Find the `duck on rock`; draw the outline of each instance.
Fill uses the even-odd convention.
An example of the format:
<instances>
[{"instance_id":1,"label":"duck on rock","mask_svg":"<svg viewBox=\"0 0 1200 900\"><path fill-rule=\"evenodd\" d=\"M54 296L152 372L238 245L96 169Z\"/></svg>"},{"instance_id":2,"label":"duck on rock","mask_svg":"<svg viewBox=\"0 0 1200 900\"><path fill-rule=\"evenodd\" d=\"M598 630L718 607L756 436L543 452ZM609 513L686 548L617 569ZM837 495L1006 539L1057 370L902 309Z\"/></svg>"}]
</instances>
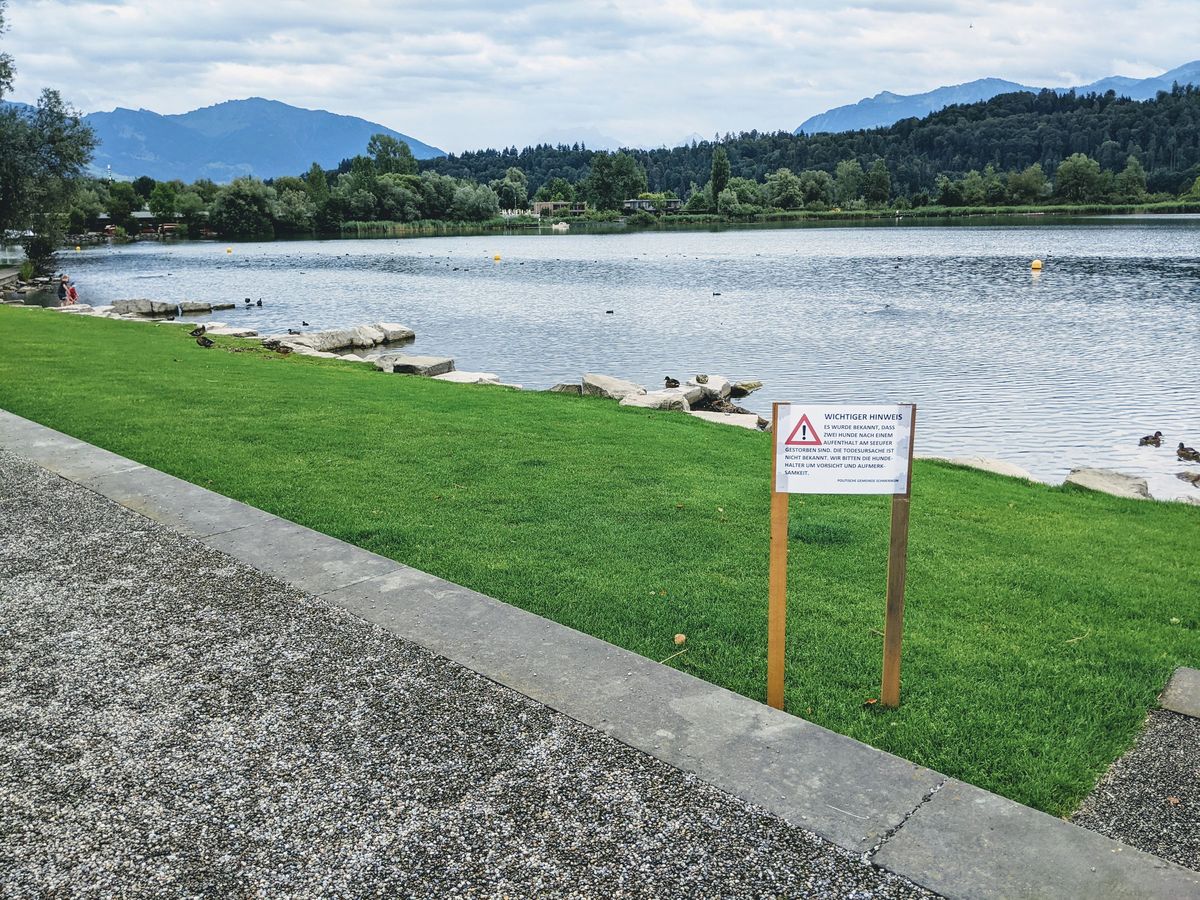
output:
<instances>
[{"instance_id":1,"label":"duck on rock","mask_svg":"<svg viewBox=\"0 0 1200 900\"><path fill-rule=\"evenodd\" d=\"M1177 449L1177 456L1181 461L1196 462L1200 462L1200 452L1194 448L1188 447L1182 442L1180 442Z\"/></svg>"},{"instance_id":2,"label":"duck on rock","mask_svg":"<svg viewBox=\"0 0 1200 900\"><path fill-rule=\"evenodd\" d=\"M1163 436L1161 431L1157 431L1151 435L1143 436L1139 441L1139 446L1149 446L1160 447L1161 445Z\"/></svg>"},{"instance_id":3,"label":"duck on rock","mask_svg":"<svg viewBox=\"0 0 1200 900\"><path fill-rule=\"evenodd\" d=\"M676 388L680 387L680 382L676 379L672 377L668 376L664 379L665 388L670 389Z\"/></svg>"}]
</instances>

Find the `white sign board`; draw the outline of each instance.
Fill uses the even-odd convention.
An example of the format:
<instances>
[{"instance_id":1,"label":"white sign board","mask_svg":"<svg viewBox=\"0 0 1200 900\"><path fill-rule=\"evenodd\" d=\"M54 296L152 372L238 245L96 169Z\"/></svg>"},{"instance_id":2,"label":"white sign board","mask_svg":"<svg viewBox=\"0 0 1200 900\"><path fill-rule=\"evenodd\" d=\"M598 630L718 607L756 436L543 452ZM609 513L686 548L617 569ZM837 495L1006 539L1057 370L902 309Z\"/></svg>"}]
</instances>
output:
<instances>
[{"instance_id":1,"label":"white sign board","mask_svg":"<svg viewBox=\"0 0 1200 900\"><path fill-rule=\"evenodd\" d=\"M912 428L912 407L908 405L794 405L779 405L775 434L776 491L786 493L831 494L903 494L907 492Z\"/></svg>"}]
</instances>

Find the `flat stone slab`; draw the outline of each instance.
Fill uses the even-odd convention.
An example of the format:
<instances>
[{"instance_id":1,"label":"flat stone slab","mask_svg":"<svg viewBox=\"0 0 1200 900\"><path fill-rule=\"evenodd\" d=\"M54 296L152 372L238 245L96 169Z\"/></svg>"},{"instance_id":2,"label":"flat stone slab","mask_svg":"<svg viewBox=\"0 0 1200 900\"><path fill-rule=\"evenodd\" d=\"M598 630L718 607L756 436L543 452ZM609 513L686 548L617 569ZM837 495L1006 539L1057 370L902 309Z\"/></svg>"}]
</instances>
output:
<instances>
[{"instance_id":1,"label":"flat stone slab","mask_svg":"<svg viewBox=\"0 0 1200 900\"><path fill-rule=\"evenodd\" d=\"M681 389L665 389L641 393L629 393L618 402L620 406L654 409L690 411L690 404L687 396L687 392Z\"/></svg>"},{"instance_id":2,"label":"flat stone slab","mask_svg":"<svg viewBox=\"0 0 1200 900\"><path fill-rule=\"evenodd\" d=\"M1113 470L1094 468L1078 468L1072 470L1064 482L1091 490L1129 499L1151 499L1146 480L1127 475Z\"/></svg>"},{"instance_id":3,"label":"flat stone slab","mask_svg":"<svg viewBox=\"0 0 1200 900\"><path fill-rule=\"evenodd\" d=\"M429 356L420 356L401 354L386 354L373 359L374 364L382 371L400 374L410 374L430 377L444 374L454 371L455 365L453 358Z\"/></svg>"},{"instance_id":4,"label":"flat stone slab","mask_svg":"<svg viewBox=\"0 0 1200 900\"><path fill-rule=\"evenodd\" d=\"M951 898L1028 898L1032 900L1138 900L1200 897L1200 874L1062 820L956 780L950 780L917 809L873 857L873 861Z\"/></svg>"},{"instance_id":5,"label":"flat stone slab","mask_svg":"<svg viewBox=\"0 0 1200 900\"><path fill-rule=\"evenodd\" d=\"M630 381L600 374L588 373L583 376L582 383L582 394L586 396L597 396L609 399L620 400L631 394L642 394L647 393L645 387Z\"/></svg>"},{"instance_id":6,"label":"flat stone slab","mask_svg":"<svg viewBox=\"0 0 1200 900\"><path fill-rule=\"evenodd\" d=\"M1160 697L1160 706L1165 709L1191 717L1200 718L1200 670L1187 667L1178 667ZM1196 751L1200 755L1200 747Z\"/></svg>"},{"instance_id":7,"label":"flat stone slab","mask_svg":"<svg viewBox=\"0 0 1200 900\"><path fill-rule=\"evenodd\" d=\"M937 460L964 467L971 468L1000 475L1032 481L1036 480L1032 473L1020 466L1000 459L972 455L951 457L939 456L921 456L920 458Z\"/></svg>"},{"instance_id":8,"label":"flat stone slab","mask_svg":"<svg viewBox=\"0 0 1200 900\"><path fill-rule=\"evenodd\" d=\"M500 384L500 376L494 373L458 371L453 371L431 377L435 379L454 383L467 384Z\"/></svg>"},{"instance_id":9,"label":"flat stone slab","mask_svg":"<svg viewBox=\"0 0 1200 900\"><path fill-rule=\"evenodd\" d=\"M252 338L258 336L258 332L252 329L247 328L227 327L206 327L206 334L220 336L244 338Z\"/></svg>"},{"instance_id":10,"label":"flat stone slab","mask_svg":"<svg viewBox=\"0 0 1200 900\"><path fill-rule=\"evenodd\" d=\"M758 423L758 416L753 414L725 413L701 410L691 410L690 415L712 423L735 426L753 430L759 430Z\"/></svg>"}]
</instances>

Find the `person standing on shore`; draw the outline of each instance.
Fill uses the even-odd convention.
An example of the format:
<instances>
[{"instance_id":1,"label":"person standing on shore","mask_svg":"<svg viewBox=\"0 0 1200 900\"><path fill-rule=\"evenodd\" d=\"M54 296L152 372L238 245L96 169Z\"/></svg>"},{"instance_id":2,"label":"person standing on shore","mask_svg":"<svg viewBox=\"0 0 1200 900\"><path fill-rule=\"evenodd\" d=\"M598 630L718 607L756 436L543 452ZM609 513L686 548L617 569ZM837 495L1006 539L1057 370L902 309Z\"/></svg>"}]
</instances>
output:
<instances>
[{"instance_id":1,"label":"person standing on shore","mask_svg":"<svg viewBox=\"0 0 1200 900\"><path fill-rule=\"evenodd\" d=\"M69 276L65 273L61 275L58 287L58 297L60 305L73 305L77 303L78 299L78 294L76 289L70 281Z\"/></svg>"}]
</instances>

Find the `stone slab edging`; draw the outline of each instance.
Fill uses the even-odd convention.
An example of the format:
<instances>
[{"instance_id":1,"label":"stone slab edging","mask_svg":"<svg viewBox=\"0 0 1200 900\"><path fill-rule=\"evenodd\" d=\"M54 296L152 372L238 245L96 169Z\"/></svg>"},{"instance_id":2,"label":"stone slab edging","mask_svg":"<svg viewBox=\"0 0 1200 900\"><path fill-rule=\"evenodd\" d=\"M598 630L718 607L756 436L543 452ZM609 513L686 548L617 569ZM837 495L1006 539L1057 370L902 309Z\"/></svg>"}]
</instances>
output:
<instances>
[{"instance_id":1,"label":"stone slab edging","mask_svg":"<svg viewBox=\"0 0 1200 900\"><path fill-rule=\"evenodd\" d=\"M1200 898L1200 874L892 755L543 618L275 516L0 410L0 445L149 518L168 525L300 589L325 598L382 627L771 812L948 897L1131 898Z\"/></svg>"},{"instance_id":2,"label":"stone slab edging","mask_svg":"<svg viewBox=\"0 0 1200 900\"><path fill-rule=\"evenodd\" d=\"M1200 719L1200 670L1187 667L1178 667L1160 697L1160 706L1167 710Z\"/></svg>"}]
</instances>

